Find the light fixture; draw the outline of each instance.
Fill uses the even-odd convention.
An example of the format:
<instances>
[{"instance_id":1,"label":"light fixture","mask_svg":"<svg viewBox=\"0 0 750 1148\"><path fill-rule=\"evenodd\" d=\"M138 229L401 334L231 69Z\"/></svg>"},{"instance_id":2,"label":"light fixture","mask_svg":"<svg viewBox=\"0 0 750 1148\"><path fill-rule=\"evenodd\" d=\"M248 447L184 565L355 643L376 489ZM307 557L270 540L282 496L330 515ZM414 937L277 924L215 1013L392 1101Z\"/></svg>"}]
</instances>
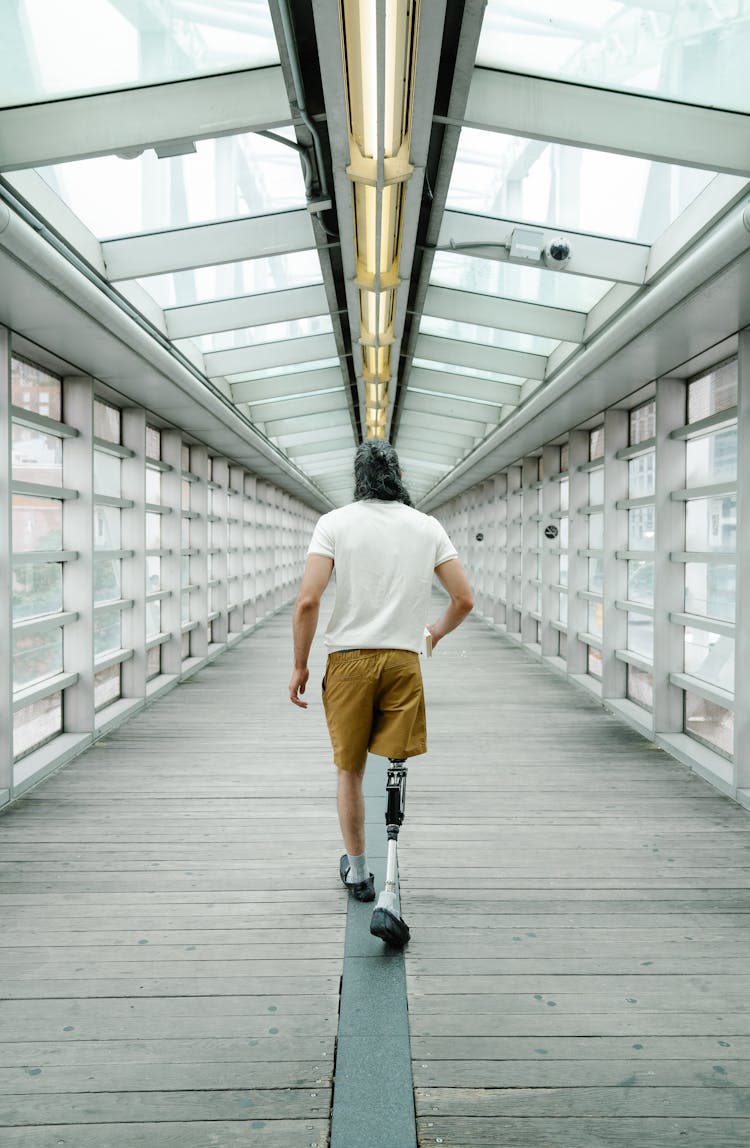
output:
<instances>
[{"instance_id":1,"label":"light fixture","mask_svg":"<svg viewBox=\"0 0 750 1148\"><path fill-rule=\"evenodd\" d=\"M364 385L367 437L384 438L393 365L391 360L396 298L400 286L399 267L405 186L414 171L410 161L412 99L420 0L339 0L349 126L350 158L347 174L353 185L354 240L356 256L355 286L359 294L360 343L362 354L362 381ZM370 398L377 392L377 403Z\"/></svg>"}]
</instances>

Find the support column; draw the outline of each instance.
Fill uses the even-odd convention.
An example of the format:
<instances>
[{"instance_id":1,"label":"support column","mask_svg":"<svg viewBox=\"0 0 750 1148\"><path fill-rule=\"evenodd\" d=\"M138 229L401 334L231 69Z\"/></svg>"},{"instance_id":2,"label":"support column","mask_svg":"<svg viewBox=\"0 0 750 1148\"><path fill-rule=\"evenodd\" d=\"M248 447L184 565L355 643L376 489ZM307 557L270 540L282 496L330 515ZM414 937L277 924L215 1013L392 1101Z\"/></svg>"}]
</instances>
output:
<instances>
[{"instance_id":1,"label":"support column","mask_svg":"<svg viewBox=\"0 0 750 1148\"><path fill-rule=\"evenodd\" d=\"M669 622L669 612L684 610L684 564L670 561L670 552L685 550L685 502L671 500L672 491L685 488L685 441L670 439L670 430L684 425L686 416L685 383L680 379L664 378L657 381L656 397L655 495L654 640L653 691L654 733L667 734L683 732L684 697L682 690L670 684L670 672L682 672L684 665L684 629Z\"/></svg>"},{"instance_id":2,"label":"support column","mask_svg":"<svg viewBox=\"0 0 750 1148\"><path fill-rule=\"evenodd\" d=\"M190 655L194 658L206 658L208 651L208 571L207 554L208 540L207 503L208 457L207 447L192 444L190 448L190 472L198 477L198 481L193 481L191 487L191 511L197 516L190 519L190 584L197 588L191 594L191 621L196 620L199 624L190 631Z\"/></svg>"},{"instance_id":3,"label":"support column","mask_svg":"<svg viewBox=\"0 0 750 1148\"><path fill-rule=\"evenodd\" d=\"M218 616L212 621L212 637L214 643L226 643L229 631L227 597L228 553L228 504L229 468L226 460L214 457L212 465L213 498L208 497L213 507L211 517L215 520L208 523L209 551L214 551L209 556L209 579L217 584L209 588L209 612L218 611Z\"/></svg>"},{"instance_id":4,"label":"support column","mask_svg":"<svg viewBox=\"0 0 750 1148\"><path fill-rule=\"evenodd\" d=\"M616 601L627 599L627 562L616 557L616 552L628 549L628 511L617 507L617 503L628 498L628 460L616 458L617 452L628 445L629 431L629 411L619 409L605 411L604 422L605 457L604 462L603 610L602 698L625 698L627 666L615 656L615 651L627 647L627 614L615 606Z\"/></svg>"},{"instance_id":5,"label":"support column","mask_svg":"<svg viewBox=\"0 0 750 1148\"><path fill-rule=\"evenodd\" d=\"M95 726L94 695L94 662L93 563L94 545L93 472L94 404L93 381L90 377L72 376L63 379L63 409L66 422L76 427L79 434L63 441L63 486L77 490L79 497L65 501L63 508L63 550L78 552L77 559L63 564L63 611L75 611L79 617L65 627L63 668L65 673L77 673L77 683L66 688L63 701L63 728L66 733L93 734Z\"/></svg>"},{"instance_id":6,"label":"support column","mask_svg":"<svg viewBox=\"0 0 750 1148\"><path fill-rule=\"evenodd\" d=\"M578 638L578 633L587 631L588 623L587 601L578 597L579 591L588 589L588 559L579 552L588 548L588 517L580 512L581 507L588 505L588 473L578 469L589 461L589 435L587 431L575 430L569 433L569 513L567 659L567 672L572 675L585 675L588 671L588 646Z\"/></svg>"},{"instance_id":7,"label":"support column","mask_svg":"<svg viewBox=\"0 0 750 1148\"><path fill-rule=\"evenodd\" d=\"M506 588L507 596L506 627L508 634L519 634L521 630L521 612L519 608L521 601L521 538L521 466L511 466L508 470L506 558Z\"/></svg>"},{"instance_id":8,"label":"support column","mask_svg":"<svg viewBox=\"0 0 750 1148\"><path fill-rule=\"evenodd\" d=\"M548 445L543 448L542 530L541 581L542 582L540 599L542 620L541 625L541 652L544 657L554 657L559 655L559 632L551 623L557 619L558 593L551 588L558 583L559 569L559 520L556 516L560 509L560 483L554 476L559 472L560 446ZM549 539L544 536L544 528L549 525L556 526L558 533L555 538Z\"/></svg>"},{"instance_id":9,"label":"support column","mask_svg":"<svg viewBox=\"0 0 750 1148\"><path fill-rule=\"evenodd\" d=\"M532 610L537 614L537 586L533 580L537 578L538 564L537 544L539 523L537 518L539 511L538 472L539 462L538 457L534 456L524 459L522 464L521 525L521 543L522 547L521 562L521 602L522 606L521 627L521 639L527 645L537 645L537 620L532 615Z\"/></svg>"},{"instance_id":10,"label":"support column","mask_svg":"<svg viewBox=\"0 0 750 1148\"><path fill-rule=\"evenodd\" d=\"M492 478L492 545L491 560L492 564L491 587L492 600L491 607L491 619L494 623L502 625L506 624L507 610L507 501L508 478L505 473Z\"/></svg>"},{"instance_id":11,"label":"support column","mask_svg":"<svg viewBox=\"0 0 750 1148\"><path fill-rule=\"evenodd\" d=\"M11 373L10 350L10 334L6 328L0 326L0 486L6 493L6 497L0 499L0 805L5 804L9 798L12 783L13 677L12 589L13 583L12 544L12 498L7 495L11 488L12 471Z\"/></svg>"}]
</instances>

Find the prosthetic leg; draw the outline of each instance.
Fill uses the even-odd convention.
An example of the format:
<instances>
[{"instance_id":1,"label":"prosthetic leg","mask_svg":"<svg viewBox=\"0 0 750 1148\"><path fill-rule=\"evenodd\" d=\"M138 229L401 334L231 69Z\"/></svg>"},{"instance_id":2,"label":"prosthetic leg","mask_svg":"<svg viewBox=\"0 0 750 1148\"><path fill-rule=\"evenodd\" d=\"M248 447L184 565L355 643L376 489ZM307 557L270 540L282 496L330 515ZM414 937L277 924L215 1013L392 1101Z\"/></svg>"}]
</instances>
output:
<instances>
[{"instance_id":1,"label":"prosthetic leg","mask_svg":"<svg viewBox=\"0 0 750 1148\"><path fill-rule=\"evenodd\" d=\"M370 932L393 947L402 948L410 939L410 931L400 914L399 898L396 892L398 867L397 842L400 828L404 818L407 769L404 759L389 759L386 788L387 804L385 815L388 843L387 866L385 888L381 893L371 919Z\"/></svg>"}]
</instances>

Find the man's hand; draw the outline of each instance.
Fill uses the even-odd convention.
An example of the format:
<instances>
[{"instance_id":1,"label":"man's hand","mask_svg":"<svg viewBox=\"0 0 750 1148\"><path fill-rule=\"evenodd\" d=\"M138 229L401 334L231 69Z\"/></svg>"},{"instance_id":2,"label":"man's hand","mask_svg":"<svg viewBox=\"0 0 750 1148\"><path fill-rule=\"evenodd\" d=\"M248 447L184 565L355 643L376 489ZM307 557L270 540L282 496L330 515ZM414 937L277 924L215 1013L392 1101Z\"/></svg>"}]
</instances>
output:
<instances>
[{"instance_id":1,"label":"man's hand","mask_svg":"<svg viewBox=\"0 0 750 1148\"><path fill-rule=\"evenodd\" d=\"M309 671L306 667L305 669L294 669L289 686L289 694L291 702L301 708L308 708L308 703L299 697L300 694L304 694L306 685L309 678Z\"/></svg>"}]
</instances>

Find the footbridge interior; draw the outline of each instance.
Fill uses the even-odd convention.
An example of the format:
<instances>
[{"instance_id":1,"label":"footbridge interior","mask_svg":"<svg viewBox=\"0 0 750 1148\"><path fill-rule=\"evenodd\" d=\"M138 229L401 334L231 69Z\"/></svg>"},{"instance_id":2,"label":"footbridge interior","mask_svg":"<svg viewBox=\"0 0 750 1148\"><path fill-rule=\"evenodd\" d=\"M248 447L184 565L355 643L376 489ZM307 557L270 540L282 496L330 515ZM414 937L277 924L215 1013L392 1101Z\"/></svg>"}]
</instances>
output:
<instances>
[{"instance_id":1,"label":"footbridge interior","mask_svg":"<svg viewBox=\"0 0 750 1148\"><path fill-rule=\"evenodd\" d=\"M750 776L750 114L748 0L532 0L80 0L17 0L0 8L0 573L1 1139L11 1145L235 1145L395 1148L423 1144L580 1148L678 1144L733 1148L750 1142L746 993ZM444 523L475 590L475 615L425 664L431 750L409 770L409 810L401 844L401 898L413 935L404 953L385 951L338 885L334 778L318 694L307 714L289 713L290 611L317 516L352 499L352 454L362 440L393 443L415 505ZM383 879L383 760L368 763L368 848Z\"/></svg>"}]
</instances>

